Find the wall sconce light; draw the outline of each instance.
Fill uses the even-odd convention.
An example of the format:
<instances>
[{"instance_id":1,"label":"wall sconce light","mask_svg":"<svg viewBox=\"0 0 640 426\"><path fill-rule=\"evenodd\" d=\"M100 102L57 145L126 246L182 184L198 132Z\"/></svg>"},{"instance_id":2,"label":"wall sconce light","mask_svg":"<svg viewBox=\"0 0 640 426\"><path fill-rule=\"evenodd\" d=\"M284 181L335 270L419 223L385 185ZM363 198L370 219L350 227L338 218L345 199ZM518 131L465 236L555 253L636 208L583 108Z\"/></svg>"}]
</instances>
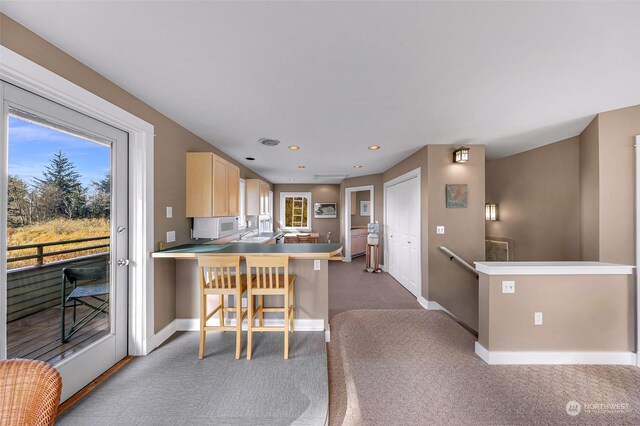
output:
<instances>
[{"instance_id":1,"label":"wall sconce light","mask_svg":"<svg viewBox=\"0 0 640 426\"><path fill-rule=\"evenodd\" d=\"M489 203L488 202L485 206L485 217L487 221L497 221L498 215L498 211L497 204Z\"/></svg>"},{"instance_id":2,"label":"wall sconce light","mask_svg":"<svg viewBox=\"0 0 640 426\"><path fill-rule=\"evenodd\" d=\"M454 163L459 163L468 162L470 157L469 158L470 149L465 147L460 147L454 151L453 154L453 159Z\"/></svg>"}]
</instances>

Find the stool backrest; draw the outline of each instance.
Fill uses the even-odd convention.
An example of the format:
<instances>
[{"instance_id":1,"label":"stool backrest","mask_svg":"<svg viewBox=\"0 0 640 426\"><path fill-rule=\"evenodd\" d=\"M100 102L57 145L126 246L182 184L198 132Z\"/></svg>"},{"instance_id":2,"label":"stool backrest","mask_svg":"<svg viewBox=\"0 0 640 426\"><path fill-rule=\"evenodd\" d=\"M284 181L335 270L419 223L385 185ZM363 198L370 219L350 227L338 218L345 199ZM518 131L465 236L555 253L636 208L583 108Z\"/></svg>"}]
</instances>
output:
<instances>
[{"instance_id":1,"label":"stool backrest","mask_svg":"<svg viewBox=\"0 0 640 426\"><path fill-rule=\"evenodd\" d=\"M234 288L239 285L238 281L240 276L240 256L197 255L200 285L202 289L206 288L213 289L229 289Z\"/></svg>"},{"instance_id":2,"label":"stool backrest","mask_svg":"<svg viewBox=\"0 0 640 426\"><path fill-rule=\"evenodd\" d=\"M276 288L282 288L281 283L284 285L284 289L289 287L289 274L288 272L289 256L247 256L246 258L248 279L252 282L253 288L265 289ZM280 270L283 270L283 277L281 277ZM252 279L255 275L255 281Z\"/></svg>"},{"instance_id":3,"label":"stool backrest","mask_svg":"<svg viewBox=\"0 0 640 426\"><path fill-rule=\"evenodd\" d=\"M296 238L298 239L298 243L309 243L311 242L311 238L310 235L300 235Z\"/></svg>"}]
</instances>

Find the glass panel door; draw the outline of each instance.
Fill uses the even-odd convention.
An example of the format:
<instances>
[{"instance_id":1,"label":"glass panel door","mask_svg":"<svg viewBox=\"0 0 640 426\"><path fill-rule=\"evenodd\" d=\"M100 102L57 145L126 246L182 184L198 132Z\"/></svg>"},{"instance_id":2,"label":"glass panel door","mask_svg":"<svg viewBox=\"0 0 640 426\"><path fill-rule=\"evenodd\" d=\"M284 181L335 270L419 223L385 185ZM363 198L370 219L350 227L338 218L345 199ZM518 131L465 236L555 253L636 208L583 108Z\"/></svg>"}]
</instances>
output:
<instances>
[{"instance_id":1,"label":"glass panel door","mask_svg":"<svg viewBox=\"0 0 640 426\"><path fill-rule=\"evenodd\" d=\"M11 85L3 83L3 123L5 127L6 185L2 190L6 197L6 277L4 289L6 321L3 354L6 358L39 359L56 366L63 376L63 400L72 395L126 355L127 227L127 134L110 126Z\"/></svg>"}]
</instances>

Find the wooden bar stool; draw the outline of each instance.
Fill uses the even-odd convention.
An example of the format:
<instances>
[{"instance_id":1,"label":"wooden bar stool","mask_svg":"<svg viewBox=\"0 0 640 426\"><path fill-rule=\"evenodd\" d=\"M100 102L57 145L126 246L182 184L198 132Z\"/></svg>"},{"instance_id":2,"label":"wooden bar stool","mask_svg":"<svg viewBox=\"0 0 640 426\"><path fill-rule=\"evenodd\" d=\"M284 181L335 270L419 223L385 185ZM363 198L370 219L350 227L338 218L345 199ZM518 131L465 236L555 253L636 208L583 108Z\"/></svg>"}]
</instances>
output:
<instances>
[{"instance_id":1,"label":"wooden bar stool","mask_svg":"<svg viewBox=\"0 0 640 426\"><path fill-rule=\"evenodd\" d=\"M294 285L296 276L288 273L289 256L246 256L247 272L250 284L247 291L248 295L248 322L247 345L247 359L251 359L252 353L252 331L267 331L284 332L284 359L288 359L289 347L289 332L294 332ZM284 323L282 327L264 327L264 312L284 312ZM283 308L264 308L264 295L284 295ZM257 314L259 319L259 326L255 328L254 321ZM258 306L254 306L253 296L258 296ZM283 274L279 273L282 268Z\"/></svg>"},{"instance_id":2,"label":"wooden bar stool","mask_svg":"<svg viewBox=\"0 0 640 426\"><path fill-rule=\"evenodd\" d=\"M301 234L297 236L297 242L300 243L309 243L311 242L311 238L310 234Z\"/></svg>"},{"instance_id":3,"label":"wooden bar stool","mask_svg":"<svg viewBox=\"0 0 640 426\"><path fill-rule=\"evenodd\" d=\"M206 331L236 331L236 351L235 358L239 359L241 354L242 336L242 322L248 311L242 311L242 295L247 289L247 276L240 273L240 256L197 255L199 272L200 290L200 336L199 359L205 358ZM235 310L236 316L236 326L225 326L224 309L225 296L233 295L235 300L235 307L231 308L227 306L226 308ZM208 295L219 295L219 305L207 314L207 299ZM218 312L220 320L220 326L209 326L205 323Z\"/></svg>"}]
</instances>

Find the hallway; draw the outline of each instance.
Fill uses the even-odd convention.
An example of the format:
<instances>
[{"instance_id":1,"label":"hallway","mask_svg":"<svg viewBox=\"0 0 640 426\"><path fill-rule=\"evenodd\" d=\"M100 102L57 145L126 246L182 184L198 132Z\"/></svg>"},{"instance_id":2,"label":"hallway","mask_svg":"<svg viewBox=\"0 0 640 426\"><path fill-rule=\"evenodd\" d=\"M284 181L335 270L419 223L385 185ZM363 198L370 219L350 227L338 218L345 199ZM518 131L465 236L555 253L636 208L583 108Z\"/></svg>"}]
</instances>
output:
<instances>
[{"instance_id":1,"label":"hallway","mask_svg":"<svg viewBox=\"0 0 640 426\"><path fill-rule=\"evenodd\" d=\"M387 273L373 274L364 271L365 263L364 257L357 257L351 262L331 262L329 270L329 319L333 318L336 314L350 310L367 309L423 309L413 295Z\"/></svg>"}]
</instances>

